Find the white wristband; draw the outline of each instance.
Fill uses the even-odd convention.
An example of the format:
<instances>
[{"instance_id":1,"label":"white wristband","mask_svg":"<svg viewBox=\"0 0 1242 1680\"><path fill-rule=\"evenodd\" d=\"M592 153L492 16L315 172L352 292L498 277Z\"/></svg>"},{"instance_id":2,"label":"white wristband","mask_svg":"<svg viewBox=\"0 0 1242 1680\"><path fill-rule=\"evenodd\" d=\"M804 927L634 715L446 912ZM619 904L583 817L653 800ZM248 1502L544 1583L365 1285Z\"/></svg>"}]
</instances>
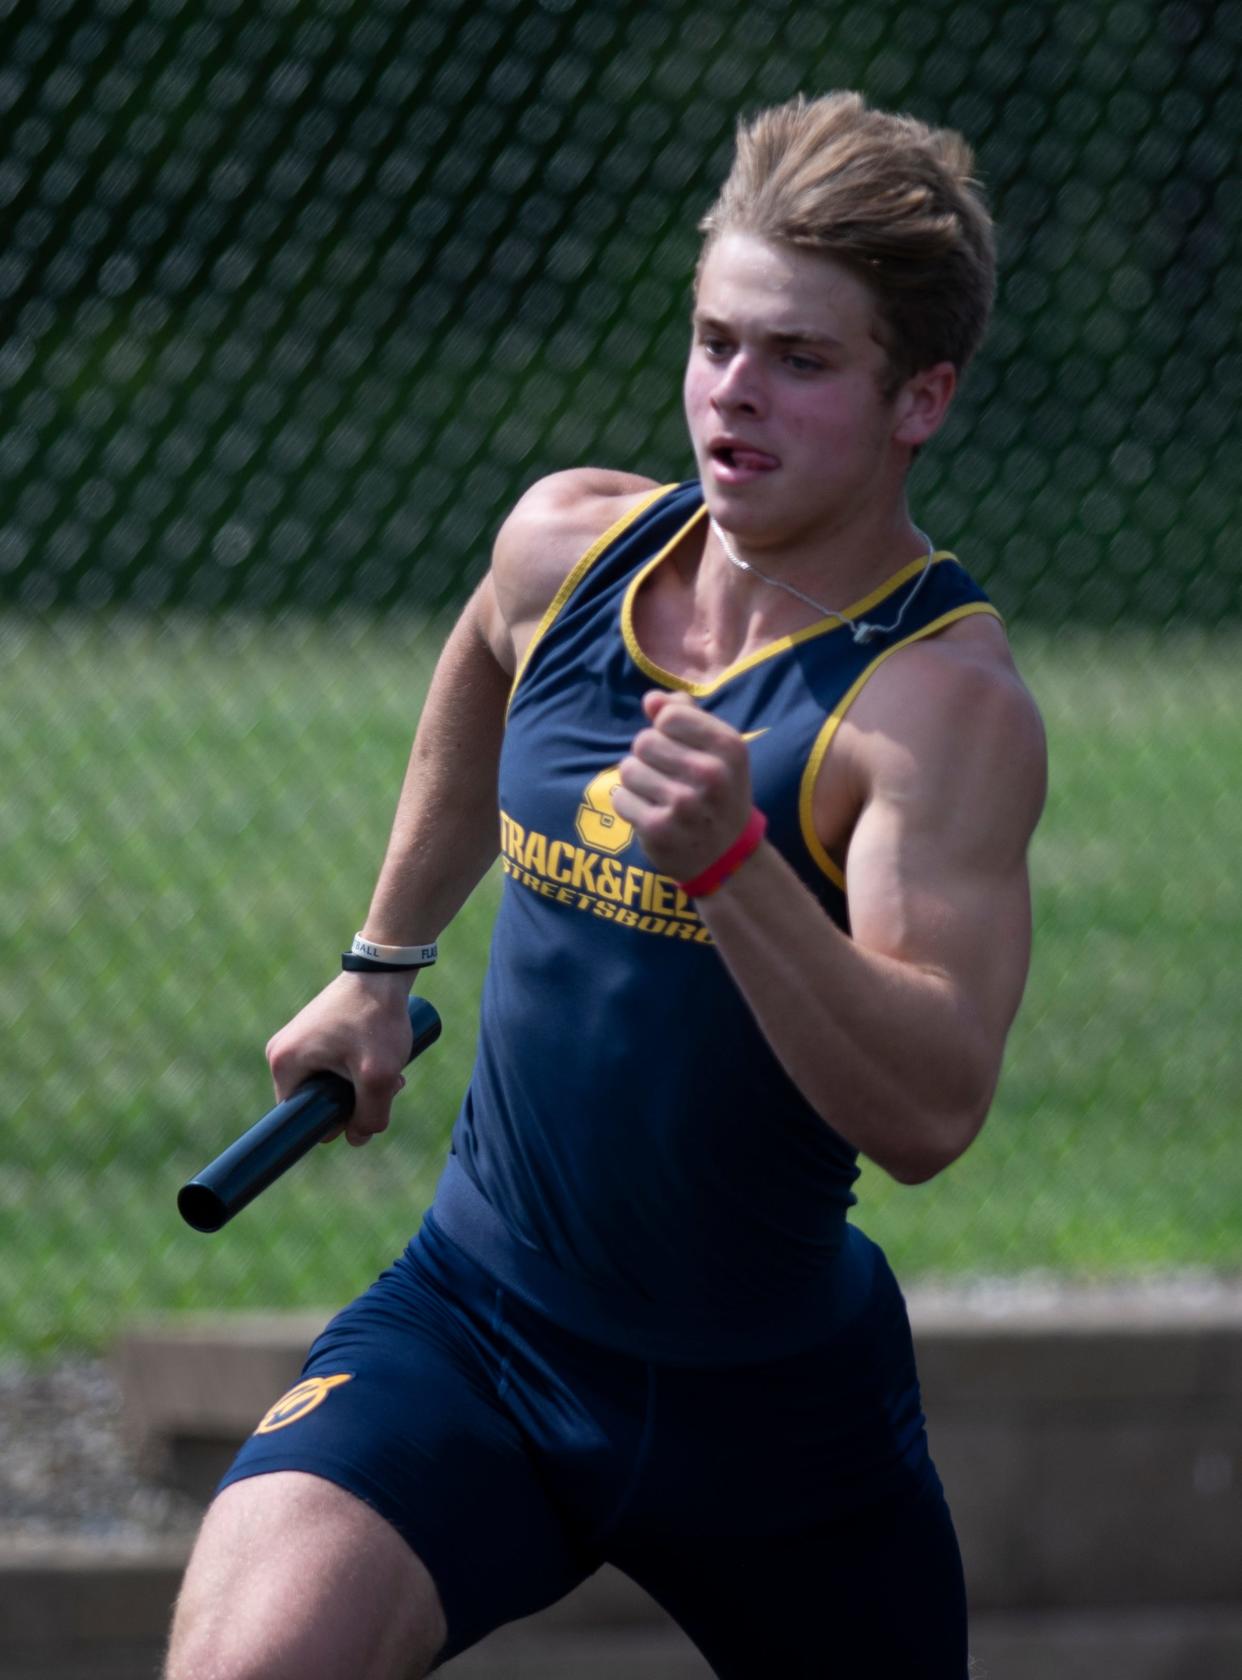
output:
<instances>
[{"instance_id":1,"label":"white wristband","mask_svg":"<svg viewBox=\"0 0 1242 1680\"><path fill-rule=\"evenodd\" d=\"M365 938L361 933L356 933L351 946L352 954L381 962L399 965L424 967L433 965L437 961L438 947L436 942L423 945L397 946L376 943Z\"/></svg>"}]
</instances>

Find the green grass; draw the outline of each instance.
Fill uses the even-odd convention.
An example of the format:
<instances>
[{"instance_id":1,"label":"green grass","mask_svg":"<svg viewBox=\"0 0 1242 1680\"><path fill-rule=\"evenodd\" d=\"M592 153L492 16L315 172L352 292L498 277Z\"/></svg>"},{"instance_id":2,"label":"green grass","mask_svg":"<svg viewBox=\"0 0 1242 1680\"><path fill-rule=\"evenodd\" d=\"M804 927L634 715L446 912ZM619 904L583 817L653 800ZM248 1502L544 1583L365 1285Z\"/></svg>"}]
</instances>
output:
<instances>
[{"instance_id":1,"label":"green grass","mask_svg":"<svg viewBox=\"0 0 1242 1680\"><path fill-rule=\"evenodd\" d=\"M1231 859L1242 824L1242 787L1233 769L1242 758L1242 637L1084 634L1018 638L1019 662L1046 715L1051 767L1049 803L1031 855L1037 922L1032 975L993 1113L980 1139L952 1171L917 1191L899 1189L873 1169L863 1175L861 1220L907 1272L1002 1271L1036 1267L1093 1275L1189 1266L1236 1268L1242 1260L1242 1157L1233 1140L1240 1077L1238 952L1242 945L1242 885Z\"/></svg>"},{"instance_id":2,"label":"green grass","mask_svg":"<svg viewBox=\"0 0 1242 1680\"><path fill-rule=\"evenodd\" d=\"M175 1215L175 1188L269 1102L263 1039L336 969L335 951L363 915L438 634L417 620L261 623L122 620L0 626L0 674L9 784L0 814L7 888L1 907L0 1015L8 1042L0 1183L0 1351L104 1345L127 1318L170 1309L334 1304L400 1249L429 1197L468 1068L494 885L487 882L444 942L445 957L423 988L445 1017L445 1038L415 1071L394 1131L362 1152L321 1149L216 1238L192 1234ZM979 1142L947 1175L912 1191L865 1170L857 1219L887 1247L902 1275L1050 1270L1091 1274L1242 1263L1242 1153L1233 1146L1242 896L1231 851L1242 828L1242 648L1238 637L1132 635L1020 637L1021 662L1048 718L1052 763L1050 805L1034 851L1038 935L1032 978L993 1115Z\"/></svg>"}]
</instances>

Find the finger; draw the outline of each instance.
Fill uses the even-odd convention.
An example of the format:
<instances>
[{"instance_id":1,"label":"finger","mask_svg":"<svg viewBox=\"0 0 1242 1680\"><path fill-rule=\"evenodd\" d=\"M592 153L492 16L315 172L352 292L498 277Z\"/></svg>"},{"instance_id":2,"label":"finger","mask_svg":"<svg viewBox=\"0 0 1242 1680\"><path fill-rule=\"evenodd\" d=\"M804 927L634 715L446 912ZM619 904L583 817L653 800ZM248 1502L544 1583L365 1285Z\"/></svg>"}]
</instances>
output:
<instances>
[{"instance_id":1,"label":"finger","mask_svg":"<svg viewBox=\"0 0 1242 1680\"><path fill-rule=\"evenodd\" d=\"M642 698L643 709L654 728L669 738L712 750L723 747L725 743L742 743L742 738L732 726L704 711L692 697L682 691L650 690Z\"/></svg>"},{"instance_id":2,"label":"finger","mask_svg":"<svg viewBox=\"0 0 1242 1680\"><path fill-rule=\"evenodd\" d=\"M382 1064L362 1063L359 1067L355 1083L355 1107L345 1127L346 1141L358 1148L389 1127L392 1101L405 1082L403 1075Z\"/></svg>"},{"instance_id":3,"label":"finger","mask_svg":"<svg viewBox=\"0 0 1242 1680\"><path fill-rule=\"evenodd\" d=\"M353 1148L365 1146L372 1138L388 1129L389 1120L386 1113L381 1114L375 1110L371 1110L366 1116L352 1115L344 1131L345 1140Z\"/></svg>"},{"instance_id":4,"label":"finger","mask_svg":"<svg viewBox=\"0 0 1242 1680\"><path fill-rule=\"evenodd\" d=\"M667 742L650 748L654 761L631 754L619 765L620 782L612 791L613 806L624 820L636 823L644 834L653 819L670 818L680 824L689 823L697 827L715 820L735 781L728 767L716 756L691 752Z\"/></svg>"},{"instance_id":5,"label":"finger","mask_svg":"<svg viewBox=\"0 0 1242 1680\"><path fill-rule=\"evenodd\" d=\"M630 755L619 766L620 786L613 790L613 802L616 809L616 793L630 794L649 807L661 807L671 805L679 789L685 786L684 778L668 775L658 767ZM624 818L626 813L618 811Z\"/></svg>"},{"instance_id":6,"label":"finger","mask_svg":"<svg viewBox=\"0 0 1242 1680\"><path fill-rule=\"evenodd\" d=\"M292 1057L284 1051L284 1032L274 1035L265 1045L265 1056L273 1084L273 1089L277 1102L283 1102L296 1083L291 1067Z\"/></svg>"},{"instance_id":7,"label":"finger","mask_svg":"<svg viewBox=\"0 0 1242 1680\"><path fill-rule=\"evenodd\" d=\"M382 1103L372 1106L365 1105L360 1120L357 1104L349 1122L336 1127L320 1141L325 1144L334 1142L344 1135L353 1146L361 1146L378 1132L387 1129L391 1110L385 1109ZM397 1079L390 1101L405 1088L407 1081L403 1075ZM374 1124L377 1111L384 1114L383 1124Z\"/></svg>"},{"instance_id":8,"label":"finger","mask_svg":"<svg viewBox=\"0 0 1242 1680\"><path fill-rule=\"evenodd\" d=\"M653 730L673 741L718 755L735 751L742 738L731 725L695 706L670 705L661 709L652 723Z\"/></svg>"},{"instance_id":9,"label":"finger","mask_svg":"<svg viewBox=\"0 0 1242 1680\"><path fill-rule=\"evenodd\" d=\"M277 1038L268 1045L267 1057L277 1103L285 1101L303 1084L316 1073L333 1072L347 1079L352 1077L349 1070L345 1065L325 1056L307 1056L301 1052L283 1048Z\"/></svg>"},{"instance_id":10,"label":"finger","mask_svg":"<svg viewBox=\"0 0 1242 1680\"><path fill-rule=\"evenodd\" d=\"M614 805L619 815L633 826L649 856L659 869L663 867L662 856L670 832L676 832L681 826L681 820L675 805L649 800L620 785L613 792Z\"/></svg>"},{"instance_id":11,"label":"finger","mask_svg":"<svg viewBox=\"0 0 1242 1680\"><path fill-rule=\"evenodd\" d=\"M390 1091L384 1094L358 1100L345 1128L346 1142L356 1147L369 1142L371 1138L387 1130L391 1121L391 1104L394 1093Z\"/></svg>"},{"instance_id":12,"label":"finger","mask_svg":"<svg viewBox=\"0 0 1242 1680\"><path fill-rule=\"evenodd\" d=\"M643 709L649 720L654 721L669 705L682 705L697 710L696 703L691 696L680 690L671 691L665 690L650 690L643 696L642 703Z\"/></svg>"},{"instance_id":13,"label":"finger","mask_svg":"<svg viewBox=\"0 0 1242 1680\"><path fill-rule=\"evenodd\" d=\"M721 754L690 747L653 727L640 732L631 746L631 761L679 782L701 789L711 787L718 777L721 763Z\"/></svg>"},{"instance_id":14,"label":"finger","mask_svg":"<svg viewBox=\"0 0 1242 1680\"><path fill-rule=\"evenodd\" d=\"M655 807L621 787L614 789L613 802L617 815L641 832Z\"/></svg>"}]
</instances>

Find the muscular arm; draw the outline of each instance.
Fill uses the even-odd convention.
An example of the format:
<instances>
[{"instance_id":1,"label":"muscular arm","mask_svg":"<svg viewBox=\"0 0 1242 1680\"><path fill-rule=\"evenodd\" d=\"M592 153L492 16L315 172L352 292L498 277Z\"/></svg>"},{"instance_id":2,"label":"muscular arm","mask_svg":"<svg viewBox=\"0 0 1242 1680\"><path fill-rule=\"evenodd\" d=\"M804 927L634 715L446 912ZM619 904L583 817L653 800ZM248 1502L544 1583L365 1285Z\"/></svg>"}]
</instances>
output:
<instances>
[{"instance_id":1,"label":"muscular arm","mask_svg":"<svg viewBox=\"0 0 1242 1680\"><path fill-rule=\"evenodd\" d=\"M386 944L425 943L439 937L497 854L497 775L506 706L514 671L556 590L581 553L650 481L584 468L541 481L519 501L498 535L490 569L444 644L420 718L390 837L363 931L369 939ZM283 1097L313 1071L334 1070L351 1079L358 1101L345 1134L356 1145L385 1128L409 1043L405 1006L411 975L398 973L340 974L270 1041L267 1054L278 1096Z\"/></svg>"},{"instance_id":2,"label":"muscular arm","mask_svg":"<svg viewBox=\"0 0 1242 1680\"><path fill-rule=\"evenodd\" d=\"M472 598L443 646L421 715L387 849L363 931L381 943L412 944L435 940L488 868L496 849L495 785L509 676L489 637L493 588L489 575ZM351 1080L356 1090L356 1105L344 1135L356 1145L387 1127L391 1102L399 1087L409 1039L405 1007L413 972L339 974L271 1039L266 1050L278 1099L284 1097L314 1071L335 1070Z\"/></svg>"},{"instance_id":3,"label":"muscular arm","mask_svg":"<svg viewBox=\"0 0 1242 1680\"><path fill-rule=\"evenodd\" d=\"M852 938L840 933L774 848L764 844L719 891L697 905L721 954L780 1060L815 1110L843 1136L903 1183L925 1180L961 1154L983 1124L999 1073L1005 1038L1021 996L1029 961L1030 917L1025 854L1043 794L1043 736L1029 697L1007 673L929 647L909 650L871 680L877 692L860 699L837 771L860 778L860 808L850 837L847 868ZM655 703L655 727L635 744L635 763L654 756L670 777L674 758L649 737L680 729L684 793L661 801L654 784L645 820L626 803L623 816L656 827L643 841L664 850L661 866L686 879L720 853L744 822L750 788L732 743L717 735L717 721L681 704ZM690 821L714 800L722 818L718 832ZM679 796L683 807L680 838L674 813Z\"/></svg>"},{"instance_id":4,"label":"muscular arm","mask_svg":"<svg viewBox=\"0 0 1242 1680\"><path fill-rule=\"evenodd\" d=\"M476 592L444 644L420 718L386 852L365 922L365 935L378 942L397 945L430 942L450 922L492 862L497 850L496 779L505 710L512 674L502 636L498 634L494 584L490 573Z\"/></svg>"}]
</instances>

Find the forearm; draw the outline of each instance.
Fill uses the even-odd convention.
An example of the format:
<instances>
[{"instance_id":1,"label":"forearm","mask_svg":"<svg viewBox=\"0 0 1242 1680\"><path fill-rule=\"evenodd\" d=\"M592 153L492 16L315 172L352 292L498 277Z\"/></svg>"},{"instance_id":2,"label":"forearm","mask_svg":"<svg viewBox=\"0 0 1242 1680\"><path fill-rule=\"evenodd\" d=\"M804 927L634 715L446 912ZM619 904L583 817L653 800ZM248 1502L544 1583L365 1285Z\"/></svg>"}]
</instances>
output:
<instances>
[{"instance_id":1,"label":"forearm","mask_svg":"<svg viewBox=\"0 0 1242 1680\"><path fill-rule=\"evenodd\" d=\"M724 961L777 1057L813 1108L835 1131L901 1181L929 1178L964 1149L983 1121L996 1073L985 1032L945 976L862 948L841 932L775 849L766 844L717 892L697 904Z\"/></svg>"},{"instance_id":2,"label":"forearm","mask_svg":"<svg viewBox=\"0 0 1242 1680\"><path fill-rule=\"evenodd\" d=\"M471 603L445 644L421 715L386 855L362 932L377 943L404 945L433 941L463 903L497 852L496 781L509 678L479 631ZM410 1045L405 1003L413 970L338 973L267 1045L277 1095L282 1099L313 1071L328 1069L344 1075L354 1087L357 1099L344 1133L352 1144L361 1144L388 1125L390 1107Z\"/></svg>"},{"instance_id":3,"label":"forearm","mask_svg":"<svg viewBox=\"0 0 1242 1680\"><path fill-rule=\"evenodd\" d=\"M482 637L469 607L445 644L420 719L385 856L365 923L366 936L383 943L404 944L433 940L452 919L495 858L498 844L497 772L510 679Z\"/></svg>"}]
</instances>

